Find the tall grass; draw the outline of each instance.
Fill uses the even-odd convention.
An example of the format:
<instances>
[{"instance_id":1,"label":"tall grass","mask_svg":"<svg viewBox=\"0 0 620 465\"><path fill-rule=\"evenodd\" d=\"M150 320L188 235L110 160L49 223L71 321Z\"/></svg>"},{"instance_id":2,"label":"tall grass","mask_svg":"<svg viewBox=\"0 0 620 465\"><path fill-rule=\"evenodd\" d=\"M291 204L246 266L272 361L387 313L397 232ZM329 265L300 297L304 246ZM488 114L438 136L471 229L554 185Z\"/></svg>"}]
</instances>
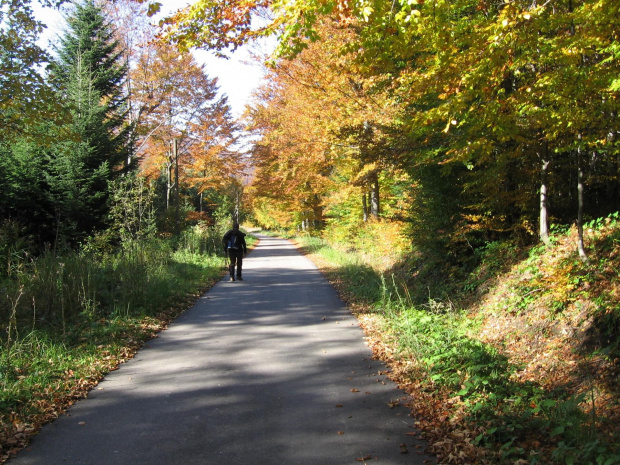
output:
<instances>
[{"instance_id":1,"label":"tall grass","mask_svg":"<svg viewBox=\"0 0 620 465\"><path fill-rule=\"evenodd\" d=\"M151 239L127 243L116 253L103 255L83 252L67 252L60 256L49 251L37 257L23 257L10 269L19 270L8 273L0 282L0 319L12 335L37 330L60 330L65 334L71 326L95 319L113 317L120 309L131 315L153 315L166 306L175 295L182 294L201 283L223 264L222 258L217 255L213 233L193 230L183 234L176 244L169 240Z\"/></svg>"},{"instance_id":2,"label":"tall grass","mask_svg":"<svg viewBox=\"0 0 620 465\"><path fill-rule=\"evenodd\" d=\"M302 239L307 251L318 255L326 264L327 275L345 292L348 301L360 304L370 312L395 345L393 353L406 362L411 382L426 394L433 393L433 404L453 405L451 422L458 428L477 432L469 441L493 451L494 463L567 464L574 463L611 465L620 463L616 439L611 440L597 433L593 425L595 421L582 410L586 397L582 394L571 395L567 390L549 390L534 382L520 382L514 376L518 369L499 349L476 338L483 314L479 319L459 309L450 300L438 301L427 296L425 305L423 295L409 295L412 289L393 272L381 272L352 250L338 251L319 239ZM485 262L504 266L506 247L485 249ZM460 287L449 282L449 288Z\"/></svg>"},{"instance_id":3,"label":"tall grass","mask_svg":"<svg viewBox=\"0 0 620 465\"><path fill-rule=\"evenodd\" d=\"M187 231L177 240L153 238L124 243L117 252L104 254L70 251L57 256L51 250L35 258L24 253L12 253L0 281L0 367L0 417L5 437L15 424L38 423L59 399L68 399L90 382L94 382L132 349L151 336L161 325L159 315L174 309L181 310L189 305L189 298L197 295L222 275L224 260L217 252L220 234L217 230L195 228Z\"/></svg>"}]
</instances>

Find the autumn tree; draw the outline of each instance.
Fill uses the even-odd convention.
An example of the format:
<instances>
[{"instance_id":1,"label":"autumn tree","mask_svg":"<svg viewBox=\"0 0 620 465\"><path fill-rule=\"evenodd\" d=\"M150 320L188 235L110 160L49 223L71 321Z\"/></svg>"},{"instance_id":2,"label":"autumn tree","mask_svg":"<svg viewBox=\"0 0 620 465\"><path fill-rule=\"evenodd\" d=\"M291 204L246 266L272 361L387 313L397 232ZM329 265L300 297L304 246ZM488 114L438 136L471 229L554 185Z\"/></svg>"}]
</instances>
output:
<instances>
[{"instance_id":1,"label":"autumn tree","mask_svg":"<svg viewBox=\"0 0 620 465\"><path fill-rule=\"evenodd\" d=\"M453 2L309 1L263 3L231 2L215 6L200 0L168 20L165 33L169 39L186 47L231 48L266 33L276 33L279 43L278 56L297 60L319 44L331 41L334 32L321 27L326 17L355 31L346 41L338 41L329 54L306 59L308 70L324 65L326 56L345 57L343 69L353 69L376 89L384 86L387 98L395 106L387 124L378 124L371 119L352 121L346 132L350 146L361 146L371 131L380 136L368 146L373 157L383 150L389 159L418 179L425 198L430 194L452 199L450 213L444 216L445 228L438 228L463 250L472 250L488 241L512 236L527 241L539 234L545 239L549 221L568 223L617 209L618 162L617 132L612 123L618 113L617 5L611 0L590 0L582 3L514 2L503 4L477 3L466 0ZM251 14L260 14L262 8L270 9L263 26L251 28Z\"/></svg>"},{"instance_id":2,"label":"autumn tree","mask_svg":"<svg viewBox=\"0 0 620 465\"><path fill-rule=\"evenodd\" d=\"M198 65L191 54L179 52L176 48L168 45L149 43L140 48L140 53L135 57L136 65L131 71L132 87L132 105L138 125L136 130L138 154L143 160L141 169L149 179L158 181L163 191L164 209L171 208L174 204L172 196L176 186L176 172L178 160L179 186L185 200L199 212L206 213L207 199L212 191L222 188L234 178L242 177L237 142L239 129L232 116L230 107L225 96L220 96L217 79L209 77L204 65ZM177 161L171 146L173 139L177 141Z\"/></svg>"},{"instance_id":3,"label":"autumn tree","mask_svg":"<svg viewBox=\"0 0 620 465\"><path fill-rule=\"evenodd\" d=\"M197 190L198 211L203 212L205 205L205 197L208 192L214 190L221 190L243 178L244 173L239 151L236 145L238 141L238 128L231 115L230 109L226 98L218 98L207 93L204 97L207 102L203 116L190 126L188 134L192 141L187 148L187 155L184 160L184 181L188 187ZM205 81L212 89L216 90L218 86L211 86L215 81Z\"/></svg>"},{"instance_id":4,"label":"autumn tree","mask_svg":"<svg viewBox=\"0 0 620 465\"><path fill-rule=\"evenodd\" d=\"M280 89L272 89L271 95L252 111L253 128L259 129L263 136L253 151L253 162L257 168L254 187L259 197L271 198L274 204L285 204L293 214L292 221L308 223L320 227L323 219L321 198L325 194L329 180L327 176L330 170L329 154L331 150L329 139L322 127L312 124L312 120L319 108L306 105L308 101L298 94L294 94L283 81ZM269 93L266 88L263 96L267 97ZM288 81L289 85L297 84Z\"/></svg>"},{"instance_id":5,"label":"autumn tree","mask_svg":"<svg viewBox=\"0 0 620 465\"><path fill-rule=\"evenodd\" d=\"M253 153L253 159L257 166L253 186L254 198L261 220L272 224L276 218L284 219L283 210L288 209L290 213L285 225L297 224L302 229L322 228L326 224L330 235L345 238L372 218L403 219L403 205L396 197L404 198L396 186L406 175L391 161L395 152L389 136L393 109L381 87L351 65L352 54L339 54L338 49L349 40L354 31L326 19L321 29L329 39L311 44L294 59L277 61L271 72L269 82L261 92L259 103L251 111L251 119L262 136ZM270 206L272 211L270 216L267 211Z\"/></svg>"},{"instance_id":6,"label":"autumn tree","mask_svg":"<svg viewBox=\"0 0 620 465\"><path fill-rule=\"evenodd\" d=\"M115 26L114 30L115 36L123 52L128 68L128 72L124 82L124 91L127 96L127 105L129 126L133 129L132 137L136 140L136 162L139 162L140 145L146 140L140 135L141 119L144 112L148 110L153 101L144 100L142 92L134 92L134 83L135 71L139 65L139 61L144 54L148 54L154 47L153 43L156 35L156 31L147 14L148 10L145 6L129 0L117 0L113 2L107 2L102 5L106 15Z\"/></svg>"}]
</instances>

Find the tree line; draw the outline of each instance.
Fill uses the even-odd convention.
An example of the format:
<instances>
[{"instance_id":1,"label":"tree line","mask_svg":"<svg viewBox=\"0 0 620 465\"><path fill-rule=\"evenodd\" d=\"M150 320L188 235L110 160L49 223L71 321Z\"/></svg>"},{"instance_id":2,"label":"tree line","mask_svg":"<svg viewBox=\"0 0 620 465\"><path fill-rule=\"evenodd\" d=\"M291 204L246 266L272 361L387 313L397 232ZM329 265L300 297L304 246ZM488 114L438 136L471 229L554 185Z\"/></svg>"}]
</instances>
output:
<instances>
[{"instance_id":1,"label":"tree line","mask_svg":"<svg viewBox=\"0 0 620 465\"><path fill-rule=\"evenodd\" d=\"M514 239L522 243L549 239L551 225L577 225L580 232L580 253L585 261L582 222L617 211L620 207L618 140L619 6L611 0L510 1L374 0L229 2L207 10L202 0L170 20L166 36L180 45L202 43L207 48L223 50L264 35L276 34L279 47L271 62L271 74L250 114L253 126L263 137L254 152L257 174L253 190L254 208L262 224L319 228L331 236L350 236L374 218L391 225L401 222L401 230L422 249L444 251L463 257L492 240ZM239 15L242 4L254 14L270 19L255 26L248 15Z\"/></svg>"},{"instance_id":2,"label":"tree line","mask_svg":"<svg viewBox=\"0 0 620 465\"><path fill-rule=\"evenodd\" d=\"M0 5L0 181L4 187L4 194L0 200L0 235L5 254L26 250L37 253L47 249L74 248L88 244L97 249L113 248L123 241L149 235L178 233L180 227L199 222L213 222L215 217L229 217L237 194L241 190L238 142L239 130L225 96L220 96L218 82L191 55L156 40L156 29L148 20L146 7L130 1L104 2L81 0L65 4L65 23L51 51L41 47L38 40L45 26L35 17L31 0L2 1ZM42 0L41 5L52 6L52 2Z\"/></svg>"},{"instance_id":3,"label":"tree line","mask_svg":"<svg viewBox=\"0 0 620 465\"><path fill-rule=\"evenodd\" d=\"M8 51L1 64L14 89L2 96L3 177L10 188L1 207L3 217L29 229L39 243L78 242L110 226L111 184L138 167L156 190L161 230L174 231L181 219L213 217L220 206L238 210L243 183L233 175L240 172L241 158L235 149L239 127L231 118L226 100L217 97L217 84L184 50L199 46L223 54L260 36L276 35L279 49L269 60L268 77L247 112L246 129L259 135L250 157L253 181L246 193L248 210L260 226L316 231L339 240L366 240L387 230L391 239L462 260L487 243L502 239L548 242L551 226L576 224L580 232L580 252L584 261L583 222L619 210L618 107L618 6L610 0L536 2L459 0L455 2L411 0L388 2L373 0L280 2L267 0L217 3L200 0L164 19L159 37L147 24L146 14L159 7L140 0L115 2L101 15L116 26L98 45L109 71L104 78L93 77L96 56L85 52L75 33L68 29L47 72L40 72L49 60L34 41L41 28L29 15L29 1L3 2L3 43ZM103 78L112 88L99 88Z\"/></svg>"}]
</instances>

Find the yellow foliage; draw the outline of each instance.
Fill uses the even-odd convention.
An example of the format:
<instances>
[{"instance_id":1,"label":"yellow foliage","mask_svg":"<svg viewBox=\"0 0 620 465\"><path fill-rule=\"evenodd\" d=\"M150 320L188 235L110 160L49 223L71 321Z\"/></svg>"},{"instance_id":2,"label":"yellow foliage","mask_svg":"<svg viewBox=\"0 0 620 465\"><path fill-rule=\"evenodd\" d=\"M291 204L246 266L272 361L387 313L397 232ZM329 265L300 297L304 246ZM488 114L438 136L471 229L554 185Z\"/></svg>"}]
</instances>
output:
<instances>
[{"instance_id":1,"label":"yellow foliage","mask_svg":"<svg viewBox=\"0 0 620 465\"><path fill-rule=\"evenodd\" d=\"M410 249L410 242L405 233L405 223L396 221L376 220L370 220L352 225L346 225L342 223L335 225L330 225L323 236L334 246L340 248L355 249L365 262L377 270L384 271L396 264Z\"/></svg>"}]
</instances>

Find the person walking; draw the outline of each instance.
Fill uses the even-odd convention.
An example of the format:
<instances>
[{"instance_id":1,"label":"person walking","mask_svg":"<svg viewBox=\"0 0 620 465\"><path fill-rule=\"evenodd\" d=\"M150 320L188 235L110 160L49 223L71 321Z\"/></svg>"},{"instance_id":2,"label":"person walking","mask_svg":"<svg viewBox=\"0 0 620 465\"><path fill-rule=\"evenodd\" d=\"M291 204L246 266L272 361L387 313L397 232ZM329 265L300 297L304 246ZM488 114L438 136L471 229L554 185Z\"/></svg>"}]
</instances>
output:
<instances>
[{"instance_id":1,"label":"person walking","mask_svg":"<svg viewBox=\"0 0 620 465\"><path fill-rule=\"evenodd\" d=\"M234 223L232 229L226 232L226 233L223 237L223 242L224 250L230 261L229 267L230 281L235 281L235 267L236 269L236 279L240 281L243 280L242 275L242 263L244 255L247 254L247 247L245 239L246 234L240 231L238 223Z\"/></svg>"}]
</instances>

